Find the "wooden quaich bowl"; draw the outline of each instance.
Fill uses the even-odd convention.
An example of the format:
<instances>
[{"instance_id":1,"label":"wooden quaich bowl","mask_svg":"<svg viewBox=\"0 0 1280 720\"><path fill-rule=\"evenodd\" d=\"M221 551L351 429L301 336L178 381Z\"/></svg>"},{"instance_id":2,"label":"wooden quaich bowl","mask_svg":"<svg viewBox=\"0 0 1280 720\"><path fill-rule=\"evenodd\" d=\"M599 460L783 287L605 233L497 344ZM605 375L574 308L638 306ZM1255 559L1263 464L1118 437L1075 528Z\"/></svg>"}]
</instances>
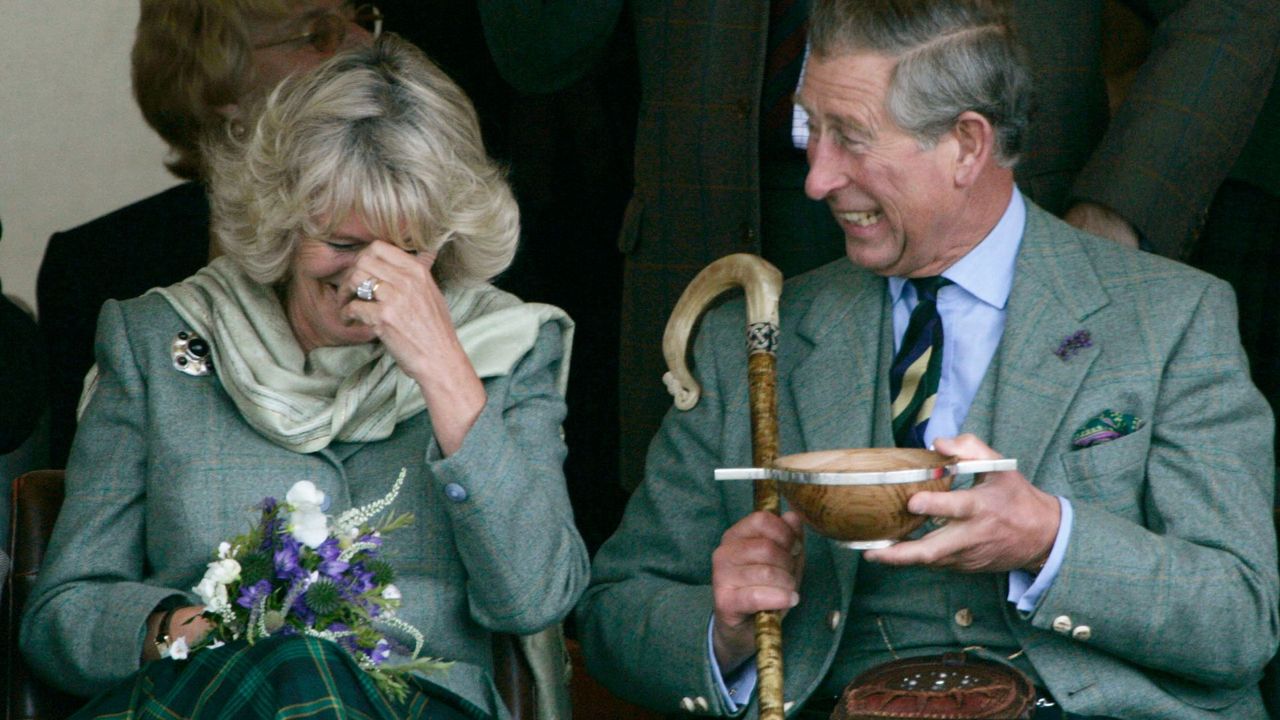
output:
<instances>
[{"instance_id":1,"label":"wooden quaich bowl","mask_svg":"<svg viewBox=\"0 0 1280 720\"><path fill-rule=\"evenodd\" d=\"M962 461L927 450L902 448L873 448L817 451L778 457L771 468L716 469L716 480L773 479L791 507L801 513L817 532L854 549L872 549L891 545L920 527L927 518L907 512L907 500L918 491L949 491L954 476L1017 469L1016 459Z\"/></svg>"}]
</instances>

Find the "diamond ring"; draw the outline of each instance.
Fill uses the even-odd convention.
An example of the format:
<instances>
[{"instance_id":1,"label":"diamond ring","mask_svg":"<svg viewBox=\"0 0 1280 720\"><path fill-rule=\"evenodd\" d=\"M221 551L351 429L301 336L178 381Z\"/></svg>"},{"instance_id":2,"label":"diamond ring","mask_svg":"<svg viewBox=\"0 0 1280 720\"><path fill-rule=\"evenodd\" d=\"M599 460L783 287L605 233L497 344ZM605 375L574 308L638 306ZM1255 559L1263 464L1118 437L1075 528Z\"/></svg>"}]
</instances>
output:
<instances>
[{"instance_id":1,"label":"diamond ring","mask_svg":"<svg viewBox=\"0 0 1280 720\"><path fill-rule=\"evenodd\" d=\"M355 293L358 298L363 301L376 301L376 291L382 282L374 277L370 277L362 282L356 287Z\"/></svg>"}]
</instances>

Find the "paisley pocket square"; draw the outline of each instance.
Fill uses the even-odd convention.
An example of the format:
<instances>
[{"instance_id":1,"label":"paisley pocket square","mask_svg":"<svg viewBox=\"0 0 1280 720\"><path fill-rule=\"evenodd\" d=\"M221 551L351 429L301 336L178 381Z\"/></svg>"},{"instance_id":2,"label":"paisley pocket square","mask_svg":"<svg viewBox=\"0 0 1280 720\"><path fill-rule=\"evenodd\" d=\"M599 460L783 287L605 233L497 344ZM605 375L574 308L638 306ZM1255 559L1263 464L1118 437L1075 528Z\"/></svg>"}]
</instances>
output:
<instances>
[{"instance_id":1,"label":"paisley pocket square","mask_svg":"<svg viewBox=\"0 0 1280 720\"><path fill-rule=\"evenodd\" d=\"M1110 441L1130 434L1145 426L1145 421L1130 414L1119 413L1111 409L1107 409L1088 421L1073 434L1072 443L1079 448L1083 448Z\"/></svg>"}]
</instances>

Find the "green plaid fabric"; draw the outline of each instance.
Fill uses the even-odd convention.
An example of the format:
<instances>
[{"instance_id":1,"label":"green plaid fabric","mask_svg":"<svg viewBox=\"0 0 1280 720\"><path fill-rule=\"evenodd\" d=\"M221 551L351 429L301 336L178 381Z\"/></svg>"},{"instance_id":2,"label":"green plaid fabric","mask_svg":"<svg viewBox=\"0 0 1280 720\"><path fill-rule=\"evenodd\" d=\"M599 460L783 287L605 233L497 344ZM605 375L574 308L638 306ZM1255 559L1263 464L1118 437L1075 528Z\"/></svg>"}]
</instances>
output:
<instances>
[{"instance_id":1,"label":"green plaid fabric","mask_svg":"<svg viewBox=\"0 0 1280 720\"><path fill-rule=\"evenodd\" d=\"M291 720L302 718L368 720L489 720L488 714L443 688L417 678L405 703L397 703L381 695L371 679L342 648L329 641L294 636L270 638L250 645L242 640L213 650L201 650L185 661L166 660L149 663L129 679L94 699L72 719L101 718L173 720L196 718L212 720L253 719Z\"/></svg>"}]
</instances>

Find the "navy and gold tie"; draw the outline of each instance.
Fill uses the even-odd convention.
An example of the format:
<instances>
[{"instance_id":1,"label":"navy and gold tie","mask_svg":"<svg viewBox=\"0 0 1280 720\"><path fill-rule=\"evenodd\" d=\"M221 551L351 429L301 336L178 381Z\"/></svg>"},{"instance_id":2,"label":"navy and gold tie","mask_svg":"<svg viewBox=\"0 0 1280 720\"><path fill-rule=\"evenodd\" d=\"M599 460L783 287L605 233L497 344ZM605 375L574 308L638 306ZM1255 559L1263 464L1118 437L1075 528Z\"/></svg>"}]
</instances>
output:
<instances>
[{"instance_id":1,"label":"navy and gold tie","mask_svg":"<svg viewBox=\"0 0 1280 720\"><path fill-rule=\"evenodd\" d=\"M900 447L924 447L924 433L933 410L941 374L943 347L943 326L937 310L937 294L940 288L952 282L944 278L936 276L910 279L917 292L917 303L910 316L908 326L890 370L890 395L892 399L893 429L896 445Z\"/></svg>"}]
</instances>

